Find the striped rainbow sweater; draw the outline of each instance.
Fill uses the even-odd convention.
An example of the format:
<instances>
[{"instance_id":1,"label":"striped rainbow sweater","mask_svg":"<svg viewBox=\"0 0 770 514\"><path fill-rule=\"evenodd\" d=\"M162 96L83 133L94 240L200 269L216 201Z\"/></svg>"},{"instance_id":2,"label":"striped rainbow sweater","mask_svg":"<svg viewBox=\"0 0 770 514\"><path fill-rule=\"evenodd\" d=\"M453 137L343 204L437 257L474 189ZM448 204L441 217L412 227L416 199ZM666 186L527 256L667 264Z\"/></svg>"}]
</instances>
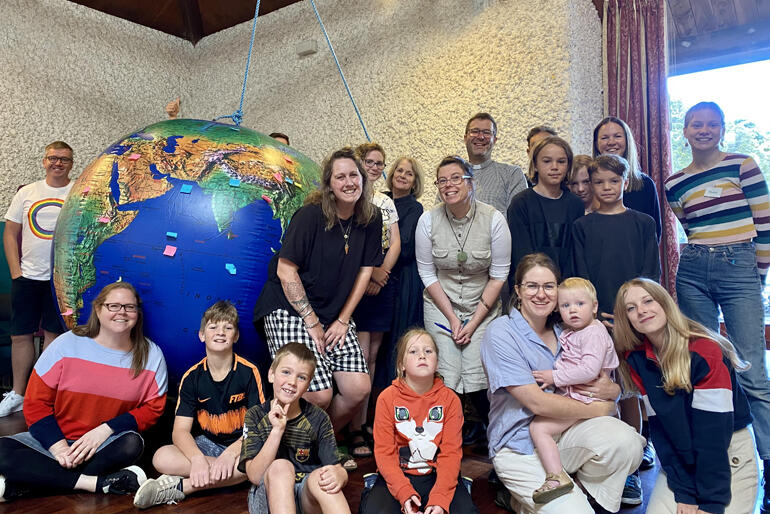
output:
<instances>
[{"instance_id":1,"label":"striped rainbow sweater","mask_svg":"<svg viewBox=\"0 0 770 514\"><path fill-rule=\"evenodd\" d=\"M42 354L35 365L27 387L23 411L30 432L46 449L63 438L74 440L102 423L106 423L116 433L126 430L145 430L156 422L163 412L166 400L167 376L165 360L158 346L151 342L146 366L135 379L131 370L132 353L105 348L92 339L68 332L58 337Z\"/></svg>"},{"instance_id":2,"label":"striped rainbow sweater","mask_svg":"<svg viewBox=\"0 0 770 514\"><path fill-rule=\"evenodd\" d=\"M770 267L770 199L766 182L762 173L755 161L749 156L738 154L727 154L719 164L706 171L694 173L679 172L665 179L666 197L670 206L682 224L691 244L726 245L751 239L755 242L758 267L763 280ZM719 197L713 196L718 191Z\"/></svg>"}]
</instances>

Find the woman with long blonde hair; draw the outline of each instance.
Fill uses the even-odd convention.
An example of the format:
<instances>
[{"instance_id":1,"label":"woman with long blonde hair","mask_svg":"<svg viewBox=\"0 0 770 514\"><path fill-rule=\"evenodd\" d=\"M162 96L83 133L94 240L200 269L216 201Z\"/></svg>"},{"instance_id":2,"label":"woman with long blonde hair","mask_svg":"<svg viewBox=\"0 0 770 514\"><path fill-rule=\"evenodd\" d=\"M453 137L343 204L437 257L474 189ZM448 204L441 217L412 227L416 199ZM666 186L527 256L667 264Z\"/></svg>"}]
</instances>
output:
<instances>
[{"instance_id":1,"label":"woman with long blonde hair","mask_svg":"<svg viewBox=\"0 0 770 514\"><path fill-rule=\"evenodd\" d=\"M728 340L683 315L672 298L664 288L652 280L637 278L624 283L616 296L614 333L616 349L621 359L620 369L625 387L640 392L650 423L650 436L659 456L661 469L646 512L655 513L744 513L753 511L758 487L758 478L753 437L746 427L751 423L748 401L736 378L736 373L749 367L737 357L734 347Z\"/></svg>"}]
</instances>

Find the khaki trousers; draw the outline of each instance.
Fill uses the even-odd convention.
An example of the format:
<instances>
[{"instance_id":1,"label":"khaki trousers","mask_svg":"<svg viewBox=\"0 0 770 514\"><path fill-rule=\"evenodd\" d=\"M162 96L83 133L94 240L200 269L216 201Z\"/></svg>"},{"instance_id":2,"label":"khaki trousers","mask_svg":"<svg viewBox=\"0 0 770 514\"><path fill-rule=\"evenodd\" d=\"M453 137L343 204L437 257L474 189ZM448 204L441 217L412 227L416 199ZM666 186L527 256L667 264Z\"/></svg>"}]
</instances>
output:
<instances>
[{"instance_id":1,"label":"khaki trousers","mask_svg":"<svg viewBox=\"0 0 770 514\"><path fill-rule=\"evenodd\" d=\"M627 476L639 467L646 440L628 425L613 417L600 417L578 422L563 433L558 442L558 447L564 469L579 480L588 493L605 509L612 512L618 512L623 489ZM532 494L545 480L545 471L537 455L523 455L505 448L497 453L493 460L494 467L501 481L508 489L517 505L512 505L520 513L556 514L560 513L581 514L594 512L585 495L577 486L568 494L546 504L536 506L532 500Z\"/></svg>"}]
</instances>

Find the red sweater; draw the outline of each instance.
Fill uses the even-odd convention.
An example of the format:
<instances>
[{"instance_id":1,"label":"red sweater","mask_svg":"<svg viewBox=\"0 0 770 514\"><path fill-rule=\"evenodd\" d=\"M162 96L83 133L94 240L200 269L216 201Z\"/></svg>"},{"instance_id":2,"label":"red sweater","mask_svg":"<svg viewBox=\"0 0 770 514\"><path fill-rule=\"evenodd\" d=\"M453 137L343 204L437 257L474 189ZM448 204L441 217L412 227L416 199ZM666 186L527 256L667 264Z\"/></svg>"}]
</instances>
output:
<instances>
[{"instance_id":1,"label":"red sweater","mask_svg":"<svg viewBox=\"0 0 770 514\"><path fill-rule=\"evenodd\" d=\"M411 495L419 496L404 473L422 475L435 471L437 478L427 502L420 498L423 508L432 505L440 506L448 513L458 480L462 455L462 437L463 415L461 403L457 395L438 378L434 379L433 387L423 395L418 395L402 380L397 378L380 395L377 402L374 427L375 450L374 455L379 472L386 482L390 492L402 506Z\"/></svg>"}]
</instances>

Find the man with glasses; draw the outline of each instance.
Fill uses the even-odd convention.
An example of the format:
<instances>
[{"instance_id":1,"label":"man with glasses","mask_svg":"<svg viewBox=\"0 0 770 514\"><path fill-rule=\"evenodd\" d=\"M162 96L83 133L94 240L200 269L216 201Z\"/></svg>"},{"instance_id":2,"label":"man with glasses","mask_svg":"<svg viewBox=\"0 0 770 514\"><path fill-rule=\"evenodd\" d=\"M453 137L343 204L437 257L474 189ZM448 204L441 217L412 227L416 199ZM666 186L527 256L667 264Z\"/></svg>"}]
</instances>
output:
<instances>
[{"instance_id":1,"label":"man with glasses","mask_svg":"<svg viewBox=\"0 0 770 514\"><path fill-rule=\"evenodd\" d=\"M6 224L3 236L4 249L12 281L11 292L11 322L13 389L5 394L0 406L0 418L22 409L24 395L29 374L34 363L33 334L42 326L44 333L44 349L62 331L52 291L51 278L51 246L55 225L63 203L72 186L69 175L73 165L73 150L66 142L56 141L46 146L43 161L45 179L23 186L15 195L5 216Z\"/></svg>"},{"instance_id":2,"label":"man with glasses","mask_svg":"<svg viewBox=\"0 0 770 514\"><path fill-rule=\"evenodd\" d=\"M504 215L513 196L527 188L527 183L520 167L496 162L491 159L491 154L497 139L497 124L490 114L483 112L475 114L467 123L464 138L468 155L468 160L474 168L475 195L478 200L491 205Z\"/></svg>"}]
</instances>

